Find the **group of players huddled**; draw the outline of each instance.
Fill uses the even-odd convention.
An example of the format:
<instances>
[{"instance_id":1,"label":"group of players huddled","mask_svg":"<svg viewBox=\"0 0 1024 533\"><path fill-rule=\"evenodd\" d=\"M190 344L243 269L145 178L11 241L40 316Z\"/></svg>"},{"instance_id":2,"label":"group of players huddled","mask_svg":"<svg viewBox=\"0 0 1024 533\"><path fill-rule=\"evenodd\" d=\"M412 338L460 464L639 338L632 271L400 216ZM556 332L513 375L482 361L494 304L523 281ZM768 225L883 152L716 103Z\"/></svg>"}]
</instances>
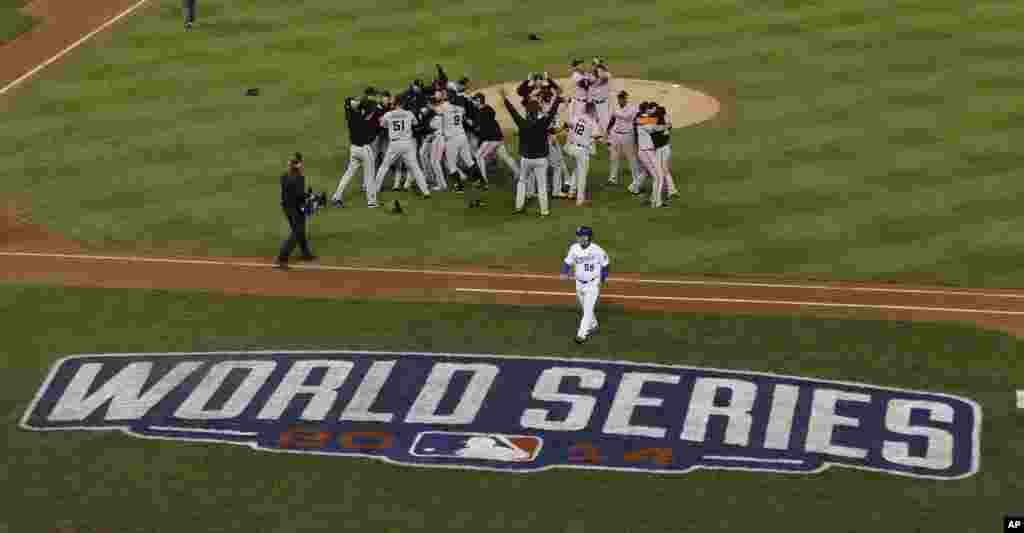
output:
<instances>
[{"instance_id":1,"label":"group of players huddled","mask_svg":"<svg viewBox=\"0 0 1024 533\"><path fill-rule=\"evenodd\" d=\"M520 126L520 160L515 159L509 154L495 111L481 92L468 96L471 80L465 77L452 82L439 64L436 77L429 85L419 78L398 95L368 87L363 96L346 98L343 104L351 142L349 163L332 198L334 206L344 207L344 194L352 178L362 168L362 186L369 208L376 208L387 174L393 171L392 191L410 190L414 181L423 197L435 192L452 190L465 195L468 208L483 207L482 191L488 190L488 164L500 160L524 186L526 198L541 196L541 216L549 215L547 197L575 199L580 206L587 201L586 184L590 156L596 152L595 144L607 144L610 151L610 183L615 186L621 159L629 161L633 180L627 190L638 196L647 177L652 177L651 207L666 207L666 197L678 194L669 170L671 124L667 119L665 108L653 102L630 103L626 91L619 92L615 109L609 103L611 75L604 61L596 57L589 72L580 59L572 61L570 78L574 91L570 104L569 120L563 123L558 115L558 108L564 91L548 73L532 73L515 88L526 117L521 117L501 90L505 106ZM523 127L527 120L545 119L540 134L547 139L528 139ZM576 161L571 173L562 155L563 151ZM517 212L522 212L522 202L517 198Z\"/></svg>"}]
</instances>

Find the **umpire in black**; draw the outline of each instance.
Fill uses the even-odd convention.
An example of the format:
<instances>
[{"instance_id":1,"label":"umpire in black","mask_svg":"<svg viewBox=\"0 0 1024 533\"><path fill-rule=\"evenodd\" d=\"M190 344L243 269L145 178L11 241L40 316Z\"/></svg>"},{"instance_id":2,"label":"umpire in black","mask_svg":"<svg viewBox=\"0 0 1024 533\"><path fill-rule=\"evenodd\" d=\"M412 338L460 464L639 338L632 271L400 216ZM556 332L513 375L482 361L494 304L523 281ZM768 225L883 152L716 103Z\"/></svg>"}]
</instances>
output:
<instances>
[{"instance_id":1,"label":"umpire in black","mask_svg":"<svg viewBox=\"0 0 1024 533\"><path fill-rule=\"evenodd\" d=\"M295 153L293 157L289 160L287 172L280 177L281 199L281 205L289 225L290 231L288 236L282 243L276 262L275 267L281 269L287 269L289 258L296 245L300 246L302 253L301 259L308 261L316 259L309 246L306 235L306 215L303 211L303 206L306 200L305 178L303 174L302 153Z\"/></svg>"}]
</instances>

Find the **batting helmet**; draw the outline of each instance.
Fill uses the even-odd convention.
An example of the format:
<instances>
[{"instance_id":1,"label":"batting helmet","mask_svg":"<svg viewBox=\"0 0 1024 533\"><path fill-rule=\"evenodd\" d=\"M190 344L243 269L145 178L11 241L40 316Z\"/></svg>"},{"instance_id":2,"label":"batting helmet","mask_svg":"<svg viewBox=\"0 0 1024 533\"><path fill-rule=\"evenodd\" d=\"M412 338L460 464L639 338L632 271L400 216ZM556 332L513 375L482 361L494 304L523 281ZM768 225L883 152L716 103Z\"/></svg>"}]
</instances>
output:
<instances>
[{"instance_id":1,"label":"batting helmet","mask_svg":"<svg viewBox=\"0 0 1024 533\"><path fill-rule=\"evenodd\" d=\"M579 226L576 230L576 236L586 236L592 239L593 237L593 229L588 226Z\"/></svg>"}]
</instances>

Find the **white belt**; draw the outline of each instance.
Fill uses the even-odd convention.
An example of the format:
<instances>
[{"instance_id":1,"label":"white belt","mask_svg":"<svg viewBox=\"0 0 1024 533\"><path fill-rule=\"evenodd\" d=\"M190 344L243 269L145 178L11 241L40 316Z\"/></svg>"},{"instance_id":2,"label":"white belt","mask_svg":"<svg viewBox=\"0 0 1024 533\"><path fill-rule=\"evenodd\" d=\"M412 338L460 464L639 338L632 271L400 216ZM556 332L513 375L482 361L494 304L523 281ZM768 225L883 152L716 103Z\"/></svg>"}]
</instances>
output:
<instances>
[{"instance_id":1,"label":"white belt","mask_svg":"<svg viewBox=\"0 0 1024 533\"><path fill-rule=\"evenodd\" d=\"M584 284L590 283L596 280L598 278L594 278L594 279L583 281L585 280L582 280L576 279L577 282Z\"/></svg>"}]
</instances>

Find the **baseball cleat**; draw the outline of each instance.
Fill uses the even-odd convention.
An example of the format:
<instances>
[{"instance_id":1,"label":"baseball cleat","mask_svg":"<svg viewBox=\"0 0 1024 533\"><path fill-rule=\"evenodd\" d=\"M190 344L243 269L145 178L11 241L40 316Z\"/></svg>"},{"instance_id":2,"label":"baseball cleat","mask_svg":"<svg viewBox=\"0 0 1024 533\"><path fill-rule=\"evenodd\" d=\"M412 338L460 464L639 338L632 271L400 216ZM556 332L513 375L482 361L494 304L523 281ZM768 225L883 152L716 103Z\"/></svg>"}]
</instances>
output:
<instances>
[{"instance_id":1,"label":"baseball cleat","mask_svg":"<svg viewBox=\"0 0 1024 533\"><path fill-rule=\"evenodd\" d=\"M618 185L617 179L611 178L607 180L606 184L611 185Z\"/></svg>"},{"instance_id":2,"label":"baseball cleat","mask_svg":"<svg viewBox=\"0 0 1024 533\"><path fill-rule=\"evenodd\" d=\"M580 344L581 345L585 343L586 339L582 337L576 336L578 337L574 337L574 340L576 344Z\"/></svg>"},{"instance_id":3,"label":"baseball cleat","mask_svg":"<svg viewBox=\"0 0 1024 533\"><path fill-rule=\"evenodd\" d=\"M379 206L375 203L372 203L367 205L368 208L376 208Z\"/></svg>"},{"instance_id":4,"label":"baseball cleat","mask_svg":"<svg viewBox=\"0 0 1024 533\"><path fill-rule=\"evenodd\" d=\"M285 261L276 261L273 266L274 269L283 270L289 270L290 268L287 262Z\"/></svg>"},{"instance_id":5,"label":"baseball cleat","mask_svg":"<svg viewBox=\"0 0 1024 533\"><path fill-rule=\"evenodd\" d=\"M550 213L548 212L542 212L541 214L540 212L540 217L546 217L550 216Z\"/></svg>"},{"instance_id":6,"label":"baseball cleat","mask_svg":"<svg viewBox=\"0 0 1024 533\"><path fill-rule=\"evenodd\" d=\"M340 199L334 199L332 203L335 207L339 208L343 208L344 204L342 200Z\"/></svg>"},{"instance_id":7,"label":"baseball cleat","mask_svg":"<svg viewBox=\"0 0 1024 533\"><path fill-rule=\"evenodd\" d=\"M314 261L320 258L317 257L319 256L313 255L305 255L307 256L302 256L300 259L303 261Z\"/></svg>"},{"instance_id":8,"label":"baseball cleat","mask_svg":"<svg viewBox=\"0 0 1024 533\"><path fill-rule=\"evenodd\" d=\"M677 197L681 194L677 191L673 191L669 193L669 197Z\"/></svg>"},{"instance_id":9,"label":"baseball cleat","mask_svg":"<svg viewBox=\"0 0 1024 533\"><path fill-rule=\"evenodd\" d=\"M525 209L519 208L521 209L516 209L514 210L514 214L523 214L525 213Z\"/></svg>"},{"instance_id":10,"label":"baseball cleat","mask_svg":"<svg viewBox=\"0 0 1024 533\"><path fill-rule=\"evenodd\" d=\"M185 25L185 31L189 31L193 29L193 23L191 22L187 22Z\"/></svg>"}]
</instances>

